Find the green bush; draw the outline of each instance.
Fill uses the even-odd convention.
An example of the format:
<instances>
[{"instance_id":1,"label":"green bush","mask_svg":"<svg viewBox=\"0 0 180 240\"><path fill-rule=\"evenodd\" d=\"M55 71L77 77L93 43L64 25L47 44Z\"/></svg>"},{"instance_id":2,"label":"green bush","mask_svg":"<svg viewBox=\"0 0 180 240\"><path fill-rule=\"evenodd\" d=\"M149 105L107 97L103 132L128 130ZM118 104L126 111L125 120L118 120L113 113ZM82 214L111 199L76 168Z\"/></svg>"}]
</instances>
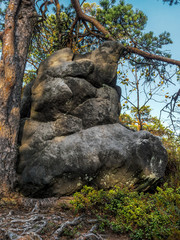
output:
<instances>
[{"instance_id":1,"label":"green bush","mask_svg":"<svg viewBox=\"0 0 180 240\"><path fill-rule=\"evenodd\" d=\"M76 211L87 211L97 215L101 221L100 229L104 229L106 227L110 228L114 231L120 233L128 233L132 239L137 240L144 239L173 239L180 239L180 188L177 189L169 188L166 183L162 188L158 187L157 192L153 194L145 193L139 193L125 188L121 189L116 187L115 189L107 191L102 190L98 191L90 187L85 186L79 193L75 193L74 199L71 203Z\"/></svg>"}]
</instances>

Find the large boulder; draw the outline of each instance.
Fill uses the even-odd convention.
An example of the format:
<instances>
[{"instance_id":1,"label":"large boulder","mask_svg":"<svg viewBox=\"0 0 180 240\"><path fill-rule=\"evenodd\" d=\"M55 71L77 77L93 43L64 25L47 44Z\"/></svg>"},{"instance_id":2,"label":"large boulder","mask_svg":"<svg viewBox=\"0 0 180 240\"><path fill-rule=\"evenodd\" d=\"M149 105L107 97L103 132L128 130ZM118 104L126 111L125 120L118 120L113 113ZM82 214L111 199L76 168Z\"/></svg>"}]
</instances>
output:
<instances>
[{"instance_id":1,"label":"large boulder","mask_svg":"<svg viewBox=\"0 0 180 240\"><path fill-rule=\"evenodd\" d=\"M37 197L53 196L57 195L60 196L70 194L76 191L86 184L90 184L102 188L107 188L124 184L128 186L133 186L143 190L150 187L163 177L167 161L167 153L158 137L156 137L146 131L134 132L126 128L119 123L119 96L116 85L116 73L119 57L123 55L123 46L116 42L107 42L98 49L85 55L75 55L67 48L59 51L48 58L40 66L37 78L31 88L28 86L23 99L22 110L27 106L26 112L23 116L20 134L19 160L17 168L20 187L25 194Z\"/></svg>"},{"instance_id":2,"label":"large boulder","mask_svg":"<svg viewBox=\"0 0 180 240\"><path fill-rule=\"evenodd\" d=\"M89 128L80 132L81 126L80 121L75 119L73 123L69 124L69 133L74 133L72 131L80 131L69 135L58 128L62 126L60 122L57 128L56 123L46 124L28 123L25 127L25 131L28 132L20 149L21 155L21 161L18 168L21 175L21 181L26 194L28 191L37 196L42 194L42 190L46 189L44 195L60 195L69 194L80 189L83 185L91 183L102 188L109 188L118 185L138 185L139 188L143 187L147 188L148 184L156 181L163 176L165 170L166 152L158 138L147 132L133 132L127 129L118 123L98 126ZM28 131L32 124L36 125L34 134ZM141 179L143 185L138 183Z\"/></svg>"}]
</instances>

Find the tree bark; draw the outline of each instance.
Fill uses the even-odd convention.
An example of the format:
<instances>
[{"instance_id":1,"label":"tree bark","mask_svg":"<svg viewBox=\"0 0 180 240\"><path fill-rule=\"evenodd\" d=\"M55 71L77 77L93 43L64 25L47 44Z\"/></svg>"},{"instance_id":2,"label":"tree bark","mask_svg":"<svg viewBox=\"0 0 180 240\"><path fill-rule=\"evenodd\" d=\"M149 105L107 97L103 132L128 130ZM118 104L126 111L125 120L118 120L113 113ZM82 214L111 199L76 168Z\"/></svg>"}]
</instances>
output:
<instances>
[{"instance_id":1,"label":"tree bark","mask_svg":"<svg viewBox=\"0 0 180 240\"><path fill-rule=\"evenodd\" d=\"M16 170L17 150L17 141L19 128L20 114L21 90L22 83L26 61L28 50L30 43L36 20L36 13L34 4L34 0L10 0L5 19L5 27L3 36L2 41L3 41L2 50L2 58L0 62L0 178L1 184L5 184L9 188L13 188L16 181L16 175L15 168Z\"/></svg>"}]
</instances>

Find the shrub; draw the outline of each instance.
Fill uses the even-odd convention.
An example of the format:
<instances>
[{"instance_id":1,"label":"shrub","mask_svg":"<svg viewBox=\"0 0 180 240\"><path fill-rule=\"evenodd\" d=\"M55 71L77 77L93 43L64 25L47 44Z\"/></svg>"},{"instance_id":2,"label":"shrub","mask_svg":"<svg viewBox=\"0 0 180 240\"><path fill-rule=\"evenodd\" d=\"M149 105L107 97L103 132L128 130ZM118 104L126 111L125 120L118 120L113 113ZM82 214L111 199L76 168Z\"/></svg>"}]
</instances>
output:
<instances>
[{"instance_id":1,"label":"shrub","mask_svg":"<svg viewBox=\"0 0 180 240\"><path fill-rule=\"evenodd\" d=\"M157 192L153 194L145 193L139 193L125 188L121 189L116 187L112 190L106 191L102 190L98 191L90 187L85 186L79 193L75 193L74 199L71 203L76 211L89 211L92 213L97 215L101 221L100 229L107 227L110 228L114 231L120 233L129 233L132 240L149 239L177 239L177 236L180 236L180 188L177 189L169 188L166 183L162 188L158 187Z\"/></svg>"}]
</instances>

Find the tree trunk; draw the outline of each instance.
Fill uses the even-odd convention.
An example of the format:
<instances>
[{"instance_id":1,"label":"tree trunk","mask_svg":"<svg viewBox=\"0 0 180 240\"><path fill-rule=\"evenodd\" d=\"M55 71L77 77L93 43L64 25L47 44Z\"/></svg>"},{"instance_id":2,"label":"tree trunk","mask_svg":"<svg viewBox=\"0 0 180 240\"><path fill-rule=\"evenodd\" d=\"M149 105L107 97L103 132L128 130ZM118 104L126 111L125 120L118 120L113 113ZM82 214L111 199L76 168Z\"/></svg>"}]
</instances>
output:
<instances>
[{"instance_id":1,"label":"tree trunk","mask_svg":"<svg viewBox=\"0 0 180 240\"><path fill-rule=\"evenodd\" d=\"M17 141L19 128L20 114L21 90L22 83L26 61L28 51L37 16L34 4L34 0L10 0L5 19L5 27L2 40L3 41L2 50L2 59L0 62L0 178L1 184L5 184L9 188L13 188L16 181L16 172L15 172L17 157Z\"/></svg>"}]
</instances>

